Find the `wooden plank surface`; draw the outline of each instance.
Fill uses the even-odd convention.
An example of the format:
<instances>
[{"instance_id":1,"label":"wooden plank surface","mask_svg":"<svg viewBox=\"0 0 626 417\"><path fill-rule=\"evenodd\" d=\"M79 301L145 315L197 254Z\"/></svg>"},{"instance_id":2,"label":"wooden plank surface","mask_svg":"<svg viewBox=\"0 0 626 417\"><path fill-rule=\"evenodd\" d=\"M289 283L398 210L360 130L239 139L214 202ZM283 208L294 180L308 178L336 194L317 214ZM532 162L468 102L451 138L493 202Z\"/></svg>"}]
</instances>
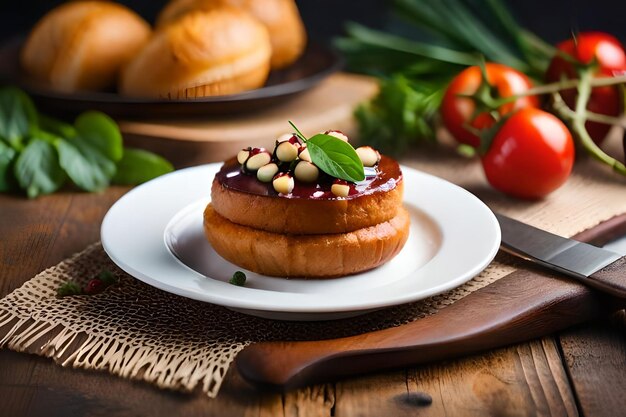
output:
<instances>
[{"instance_id":1,"label":"wooden plank surface","mask_svg":"<svg viewBox=\"0 0 626 417\"><path fill-rule=\"evenodd\" d=\"M266 109L227 117L181 120L147 120L119 121L120 128L128 144L165 155L177 168L225 160L244 147L250 146L271 147L276 137L291 130L287 121L292 120L306 136L330 129L341 130L350 137L355 137L357 128L352 114L357 104L371 98L378 89L378 83L371 77L342 73L332 75L315 88L283 103Z\"/></svg>"},{"instance_id":2,"label":"wooden plank surface","mask_svg":"<svg viewBox=\"0 0 626 417\"><path fill-rule=\"evenodd\" d=\"M563 334L557 339L550 337L462 359L309 387L285 394L260 392L244 382L232 367L217 399L211 400L199 394L184 394L160 390L145 383L129 381L100 372L63 368L44 358L0 349L0 416L146 416L356 416L379 415L470 416L477 415L520 416L574 416L580 414L588 416L611 416L626 408L623 376L626 372L624 332L626 325L623 313L612 320L581 327ZM100 194L89 194L68 192L31 201L18 197L0 195L0 296L4 296L44 268L53 265L98 239L100 223L109 206L128 189L117 187ZM421 391L432 397L432 405L424 405L419 400Z\"/></svg>"}]
</instances>

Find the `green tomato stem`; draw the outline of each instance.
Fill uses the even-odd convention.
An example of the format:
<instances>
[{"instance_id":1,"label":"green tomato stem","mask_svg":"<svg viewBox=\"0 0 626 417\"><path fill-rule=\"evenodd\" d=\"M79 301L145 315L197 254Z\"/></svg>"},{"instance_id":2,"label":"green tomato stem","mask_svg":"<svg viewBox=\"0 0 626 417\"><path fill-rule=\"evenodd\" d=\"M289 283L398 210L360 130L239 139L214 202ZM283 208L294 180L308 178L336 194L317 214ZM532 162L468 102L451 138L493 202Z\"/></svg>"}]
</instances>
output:
<instances>
[{"instance_id":1,"label":"green tomato stem","mask_svg":"<svg viewBox=\"0 0 626 417\"><path fill-rule=\"evenodd\" d=\"M591 121L610 125L614 125L626 128L626 119L614 117L602 114L585 111L585 118L587 121ZM570 109L561 99L560 101L563 106L563 111L572 118L575 118L576 112ZM562 96L558 95L559 99Z\"/></svg>"},{"instance_id":2,"label":"green tomato stem","mask_svg":"<svg viewBox=\"0 0 626 417\"><path fill-rule=\"evenodd\" d=\"M607 154L595 144L585 127L586 117L586 107L591 94L592 86L593 74L591 70L587 69L582 71L581 70L578 88L578 95L573 116L570 112L565 111L566 105L559 94L555 92L555 104L555 108L563 118L570 121L572 130L579 140L585 151L597 160L611 167L614 171L626 176L626 166L619 161Z\"/></svg>"},{"instance_id":3,"label":"green tomato stem","mask_svg":"<svg viewBox=\"0 0 626 417\"><path fill-rule=\"evenodd\" d=\"M513 102L522 97L550 94L577 87L581 81L580 79L566 79L561 81L553 83L537 86L512 96L495 100L498 107L508 103ZM589 77L588 83L589 87L599 87L617 85L626 83L626 75L620 75L622 76L610 77L603 77L599 78ZM591 71L587 71L591 76Z\"/></svg>"}]
</instances>

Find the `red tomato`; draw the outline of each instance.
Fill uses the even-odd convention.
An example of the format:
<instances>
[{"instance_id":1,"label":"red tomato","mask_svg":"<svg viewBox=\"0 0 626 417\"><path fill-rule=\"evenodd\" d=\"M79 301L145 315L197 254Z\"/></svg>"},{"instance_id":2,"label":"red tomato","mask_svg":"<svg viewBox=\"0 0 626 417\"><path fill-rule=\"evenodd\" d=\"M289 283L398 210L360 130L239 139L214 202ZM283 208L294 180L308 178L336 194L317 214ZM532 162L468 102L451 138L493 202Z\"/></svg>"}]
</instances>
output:
<instances>
[{"instance_id":1,"label":"red tomato","mask_svg":"<svg viewBox=\"0 0 626 417\"><path fill-rule=\"evenodd\" d=\"M560 187L570 175L574 160L574 142L568 129L557 117L542 110L530 107L518 111L507 119L496 134L490 148L482 158L482 164L488 181L495 188L509 195L527 199L535 199L543 197Z\"/></svg>"},{"instance_id":2,"label":"red tomato","mask_svg":"<svg viewBox=\"0 0 626 417\"><path fill-rule=\"evenodd\" d=\"M598 65L597 77L611 77L626 72L626 54L620 42L612 36L601 32L585 32L577 35L575 40L569 39L557 45L558 49L582 64L590 64L596 58ZM603 114L615 117L621 114L622 106L619 90L613 86L593 88L587 108L591 112ZM557 55L552 60L546 74L547 81L556 82L562 78L579 78L576 70L572 64L561 57ZM600 143L608 133L610 125L594 122L586 122L586 129L596 143ZM565 101L573 110L577 94L575 88L561 92Z\"/></svg>"},{"instance_id":3,"label":"red tomato","mask_svg":"<svg viewBox=\"0 0 626 417\"><path fill-rule=\"evenodd\" d=\"M474 66L466 69L457 75L448 86L443 99L441 109L444 125L459 142L476 147L480 145L480 139L466 128L468 124L480 130L491 126L495 121L488 112L478 114L472 121L472 117L476 107L475 102L469 98L459 97L458 94L474 94L483 80L479 66ZM522 93L532 87L532 83L526 75L512 68L496 63L486 63L486 71L489 84L493 86L498 97L503 98ZM539 102L536 96L521 97L515 101L502 106L497 110L502 116L527 106L538 107Z\"/></svg>"}]
</instances>

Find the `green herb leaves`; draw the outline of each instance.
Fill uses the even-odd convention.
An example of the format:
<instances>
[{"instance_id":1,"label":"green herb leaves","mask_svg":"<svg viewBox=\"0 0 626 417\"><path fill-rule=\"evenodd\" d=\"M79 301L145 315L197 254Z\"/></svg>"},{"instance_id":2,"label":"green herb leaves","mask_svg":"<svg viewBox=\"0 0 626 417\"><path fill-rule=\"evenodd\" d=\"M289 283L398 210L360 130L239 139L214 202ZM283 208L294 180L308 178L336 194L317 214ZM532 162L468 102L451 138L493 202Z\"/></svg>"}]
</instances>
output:
<instances>
[{"instance_id":1,"label":"green herb leaves","mask_svg":"<svg viewBox=\"0 0 626 417\"><path fill-rule=\"evenodd\" d=\"M113 178L113 182L117 184L129 185L141 183L172 171L173 167L167 160L153 153L138 149L134 149L126 148L122 158L117 165L117 171Z\"/></svg>"},{"instance_id":2,"label":"green herb leaves","mask_svg":"<svg viewBox=\"0 0 626 417\"><path fill-rule=\"evenodd\" d=\"M381 32L350 22L346 27L346 37L335 40L335 44L343 53L349 69L380 77L380 93L372 100L360 106L355 113L360 128L359 137L364 144L372 145L389 154L400 154L410 145L427 142L421 139L434 139L434 131L437 126L437 112L443 92L452 78L468 65L477 65L482 55L487 60L513 67L535 78L543 79L547 67L555 52L553 47L519 25L502 0L396 0L391 2L397 15L410 26L400 28L403 35Z\"/></svg>"},{"instance_id":3,"label":"green herb leaves","mask_svg":"<svg viewBox=\"0 0 626 417\"><path fill-rule=\"evenodd\" d=\"M0 88L0 192L22 188L30 198L56 191L69 179L78 187L87 191L99 191L105 188L112 182L130 185L141 183L173 170L172 165L161 157L146 151L123 149L121 132L115 122L103 113L91 111L80 114L73 125L68 124L37 113L29 97L17 88Z\"/></svg>"},{"instance_id":4,"label":"green herb leaves","mask_svg":"<svg viewBox=\"0 0 626 417\"><path fill-rule=\"evenodd\" d=\"M21 151L23 139L29 134L31 127L37 123L37 114L35 108L30 99L25 93L18 89L11 87L0 88L0 138L3 138L10 146Z\"/></svg>"},{"instance_id":5,"label":"green herb leaves","mask_svg":"<svg viewBox=\"0 0 626 417\"><path fill-rule=\"evenodd\" d=\"M294 129L301 140L306 143L313 164L330 176L352 182L357 182L365 179L363 163L358 156L355 150L349 143L330 135L324 134L319 134L307 139L290 120L289 123Z\"/></svg>"},{"instance_id":6,"label":"green herb leaves","mask_svg":"<svg viewBox=\"0 0 626 417\"><path fill-rule=\"evenodd\" d=\"M375 98L358 106L355 112L355 116L359 123L359 135L370 145L388 154L399 155L406 151L409 146L425 140L435 142L434 120L438 114L445 87L437 83L422 82L418 84L400 75L386 79L381 79L379 93Z\"/></svg>"},{"instance_id":7,"label":"green herb leaves","mask_svg":"<svg viewBox=\"0 0 626 417\"><path fill-rule=\"evenodd\" d=\"M14 172L21 189L25 189L29 198L33 198L41 194L47 194L55 191L61 186L65 179L65 175L59 164L57 154L55 148L47 142L40 140L32 140L16 160Z\"/></svg>"},{"instance_id":8,"label":"green herb leaves","mask_svg":"<svg viewBox=\"0 0 626 417\"><path fill-rule=\"evenodd\" d=\"M307 147L313 163L324 172L334 177L353 182L361 181L365 179L364 169L361 161L353 147L348 143L342 140L326 134L317 134L306 141Z\"/></svg>"}]
</instances>

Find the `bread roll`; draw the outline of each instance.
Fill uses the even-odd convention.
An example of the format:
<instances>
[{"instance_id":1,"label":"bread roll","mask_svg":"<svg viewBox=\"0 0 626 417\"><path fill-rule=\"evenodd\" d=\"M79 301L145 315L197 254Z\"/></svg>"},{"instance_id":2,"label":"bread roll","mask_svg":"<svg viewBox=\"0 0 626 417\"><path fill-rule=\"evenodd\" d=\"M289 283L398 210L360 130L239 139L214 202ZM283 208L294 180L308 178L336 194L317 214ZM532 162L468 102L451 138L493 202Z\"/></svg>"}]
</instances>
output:
<instances>
[{"instance_id":1,"label":"bread roll","mask_svg":"<svg viewBox=\"0 0 626 417\"><path fill-rule=\"evenodd\" d=\"M131 96L174 99L181 99L230 94L261 87L268 77L271 48L266 28L247 13L235 8L220 8L206 12L198 11L190 13L155 34L148 44L144 47L123 72L120 88L120 93Z\"/></svg>"},{"instance_id":2,"label":"bread roll","mask_svg":"<svg viewBox=\"0 0 626 417\"><path fill-rule=\"evenodd\" d=\"M266 26L269 32L272 49L271 65L273 69L279 69L287 66L294 62L304 51L306 44L306 32L294 0L172 0L165 7L157 19L157 26L162 27L173 22L189 12L196 10L212 10L219 7L228 6L236 7L246 10Z\"/></svg>"},{"instance_id":3,"label":"bread roll","mask_svg":"<svg viewBox=\"0 0 626 417\"><path fill-rule=\"evenodd\" d=\"M236 191L223 186L216 178L213 182L211 193L212 203L215 211L232 222L242 225L275 233L310 234L345 233L385 222L395 217L402 203L403 183L400 175L394 188L382 188L378 191L352 199L331 199L327 200L278 198Z\"/></svg>"},{"instance_id":4,"label":"bread roll","mask_svg":"<svg viewBox=\"0 0 626 417\"><path fill-rule=\"evenodd\" d=\"M376 267L388 261L396 255L404 245L408 237L410 221L408 212L404 208L400 207L396 216L389 221L348 233L312 235L295 235L272 233L235 224L216 213L210 203L204 211L204 227L205 233L214 250L225 259L241 267L264 275L286 277L329 278L359 273Z\"/></svg>"},{"instance_id":5,"label":"bread roll","mask_svg":"<svg viewBox=\"0 0 626 417\"><path fill-rule=\"evenodd\" d=\"M146 44L151 32L149 25L135 13L123 6L115 3L100 1L81 1L66 3L54 9L43 17L32 30L21 52L21 64L26 73L56 90L66 92L73 92L79 90L99 90L114 86L121 68Z\"/></svg>"}]
</instances>

